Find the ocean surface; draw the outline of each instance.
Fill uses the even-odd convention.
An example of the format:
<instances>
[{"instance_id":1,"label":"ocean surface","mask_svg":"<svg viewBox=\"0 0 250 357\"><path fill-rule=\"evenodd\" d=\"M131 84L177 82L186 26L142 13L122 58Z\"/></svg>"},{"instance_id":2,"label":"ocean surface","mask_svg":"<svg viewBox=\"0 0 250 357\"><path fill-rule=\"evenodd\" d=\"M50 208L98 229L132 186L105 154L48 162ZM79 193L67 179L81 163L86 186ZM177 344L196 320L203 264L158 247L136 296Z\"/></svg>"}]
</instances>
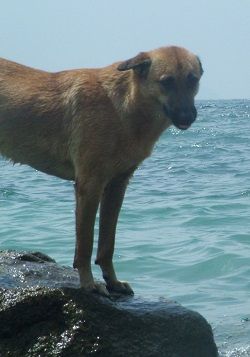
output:
<instances>
[{"instance_id":1,"label":"ocean surface","mask_svg":"<svg viewBox=\"0 0 250 357\"><path fill-rule=\"evenodd\" d=\"M250 100L235 100L231 101L197 101L198 119L188 131L182 131L172 128L166 131L156 145L153 153L136 172L129 186L121 213L117 231L116 250L114 259L118 275L121 279L129 281L137 295L154 300L163 298L175 300L187 307L198 311L211 323L221 356L234 357L250 356ZM68 266L72 265L75 239L74 216L74 196L72 182L64 181L38 172L26 166L13 165L0 157L0 249L39 250L55 258L57 262ZM98 267L94 266L95 277L101 277Z\"/></svg>"}]
</instances>

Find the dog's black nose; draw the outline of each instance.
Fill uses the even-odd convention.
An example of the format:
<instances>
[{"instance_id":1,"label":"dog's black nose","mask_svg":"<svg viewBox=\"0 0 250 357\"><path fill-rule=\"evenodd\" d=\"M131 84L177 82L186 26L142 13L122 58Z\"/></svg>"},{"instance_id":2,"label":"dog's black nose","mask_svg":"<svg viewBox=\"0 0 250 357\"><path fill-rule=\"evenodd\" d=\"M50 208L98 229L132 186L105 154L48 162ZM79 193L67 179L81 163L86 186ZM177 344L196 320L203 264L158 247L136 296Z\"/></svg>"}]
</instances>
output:
<instances>
[{"instance_id":1,"label":"dog's black nose","mask_svg":"<svg viewBox=\"0 0 250 357\"><path fill-rule=\"evenodd\" d=\"M175 112L175 114L172 120L173 120L173 124L178 128L184 130L185 130L191 126L191 125L195 120L197 116L197 111L195 107L194 106L190 108L185 108Z\"/></svg>"},{"instance_id":2,"label":"dog's black nose","mask_svg":"<svg viewBox=\"0 0 250 357\"><path fill-rule=\"evenodd\" d=\"M184 130L190 127L191 125L195 120L197 116L197 111L195 107L194 106L190 107L178 108L173 109L166 105L164 105L164 111L166 115L167 116L171 119L174 125L178 128Z\"/></svg>"},{"instance_id":3,"label":"dog's black nose","mask_svg":"<svg viewBox=\"0 0 250 357\"><path fill-rule=\"evenodd\" d=\"M176 112L174 117L173 120L173 124L178 128L184 130L188 129L195 120L197 116L197 111L195 107L191 107L193 108L185 108Z\"/></svg>"},{"instance_id":4,"label":"dog's black nose","mask_svg":"<svg viewBox=\"0 0 250 357\"><path fill-rule=\"evenodd\" d=\"M195 107L194 107L190 109L186 109L179 111L181 112L176 113L179 121L182 122L192 122L196 119L197 115L197 111Z\"/></svg>"}]
</instances>

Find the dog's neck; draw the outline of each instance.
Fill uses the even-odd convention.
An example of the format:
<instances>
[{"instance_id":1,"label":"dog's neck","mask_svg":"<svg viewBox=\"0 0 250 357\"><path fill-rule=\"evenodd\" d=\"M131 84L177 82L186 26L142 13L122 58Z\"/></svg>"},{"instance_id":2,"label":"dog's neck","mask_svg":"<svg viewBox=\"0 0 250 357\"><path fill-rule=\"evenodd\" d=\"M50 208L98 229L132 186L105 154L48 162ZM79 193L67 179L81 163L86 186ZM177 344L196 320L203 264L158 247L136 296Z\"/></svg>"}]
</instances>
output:
<instances>
[{"instance_id":1,"label":"dog's neck","mask_svg":"<svg viewBox=\"0 0 250 357\"><path fill-rule=\"evenodd\" d=\"M163 112L156 107L156 103L149 103L148 99L143 97L143 95L140 90L140 85L139 80L133 72L131 71L120 72L116 70L117 64L104 68L101 73L103 86L115 109L121 119L125 121L131 126L132 126L137 136L151 136L153 141L157 140L159 136L170 124L165 117Z\"/></svg>"},{"instance_id":2,"label":"dog's neck","mask_svg":"<svg viewBox=\"0 0 250 357\"><path fill-rule=\"evenodd\" d=\"M117 113L119 113L119 116L122 116L130 114L136 110L136 100L138 95L138 91L134 82L132 78L133 74L131 71L124 72L120 72L116 69L117 65L115 64L105 68L100 72L102 86L110 99Z\"/></svg>"}]
</instances>

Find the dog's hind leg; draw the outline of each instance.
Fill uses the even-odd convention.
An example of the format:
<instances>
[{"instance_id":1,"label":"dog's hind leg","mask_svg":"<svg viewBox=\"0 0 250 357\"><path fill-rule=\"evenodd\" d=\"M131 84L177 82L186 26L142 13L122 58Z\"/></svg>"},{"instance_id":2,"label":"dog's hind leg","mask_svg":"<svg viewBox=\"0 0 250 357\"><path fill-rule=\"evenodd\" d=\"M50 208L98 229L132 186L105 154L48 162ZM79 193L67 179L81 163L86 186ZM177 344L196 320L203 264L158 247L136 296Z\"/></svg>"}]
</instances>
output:
<instances>
[{"instance_id":1,"label":"dog's hind leg","mask_svg":"<svg viewBox=\"0 0 250 357\"><path fill-rule=\"evenodd\" d=\"M100 265L107 285L107 288L111 293L112 291L124 294L133 294L133 291L127 282L122 282L117 279L112 260L114 251L116 227L119 214L128 182L133 170L112 180L105 188L101 202L100 213L100 218L99 237L96 264Z\"/></svg>"},{"instance_id":2,"label":"dog's hind leg","mask_svg":"<svg viewBox=\"0 0 250 357\"><path fill-rule=\"evenodd\" d=\"M91 269L91 257L93 248L94 230L95 219L102 192L102 187L98 181L89 179L85 181L81 180L77 180L75 185L76 205L76 244L74 262L74 268L77 268L79 273L81 286L87 290L87 291L101 293L99 294L110 296L105 285L96 283L94 280Z\"/></svg>"}]
</instances>

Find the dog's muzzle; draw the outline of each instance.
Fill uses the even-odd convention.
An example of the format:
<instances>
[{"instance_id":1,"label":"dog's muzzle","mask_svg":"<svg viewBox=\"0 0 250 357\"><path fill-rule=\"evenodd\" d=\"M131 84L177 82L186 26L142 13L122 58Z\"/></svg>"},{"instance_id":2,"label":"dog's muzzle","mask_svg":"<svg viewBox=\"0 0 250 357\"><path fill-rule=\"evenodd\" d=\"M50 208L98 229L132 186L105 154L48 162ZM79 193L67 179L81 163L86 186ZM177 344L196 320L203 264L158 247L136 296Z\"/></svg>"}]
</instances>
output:
<instances>
[{"instance_id":1,"label":"dog's muzzle","mask_svg":"<svg viewBox=\"0 0 250 357\"><path fill-rule=\"evenodd\" d=\"M193 105L191 108L187 108L175 110L170 109L167 105L164 105L164 111L166 115L170 118L172 122L178 129L185 130L189 128L195 120L197 116L197 111L195 107Z\"/></svg>"}]
</instances>

